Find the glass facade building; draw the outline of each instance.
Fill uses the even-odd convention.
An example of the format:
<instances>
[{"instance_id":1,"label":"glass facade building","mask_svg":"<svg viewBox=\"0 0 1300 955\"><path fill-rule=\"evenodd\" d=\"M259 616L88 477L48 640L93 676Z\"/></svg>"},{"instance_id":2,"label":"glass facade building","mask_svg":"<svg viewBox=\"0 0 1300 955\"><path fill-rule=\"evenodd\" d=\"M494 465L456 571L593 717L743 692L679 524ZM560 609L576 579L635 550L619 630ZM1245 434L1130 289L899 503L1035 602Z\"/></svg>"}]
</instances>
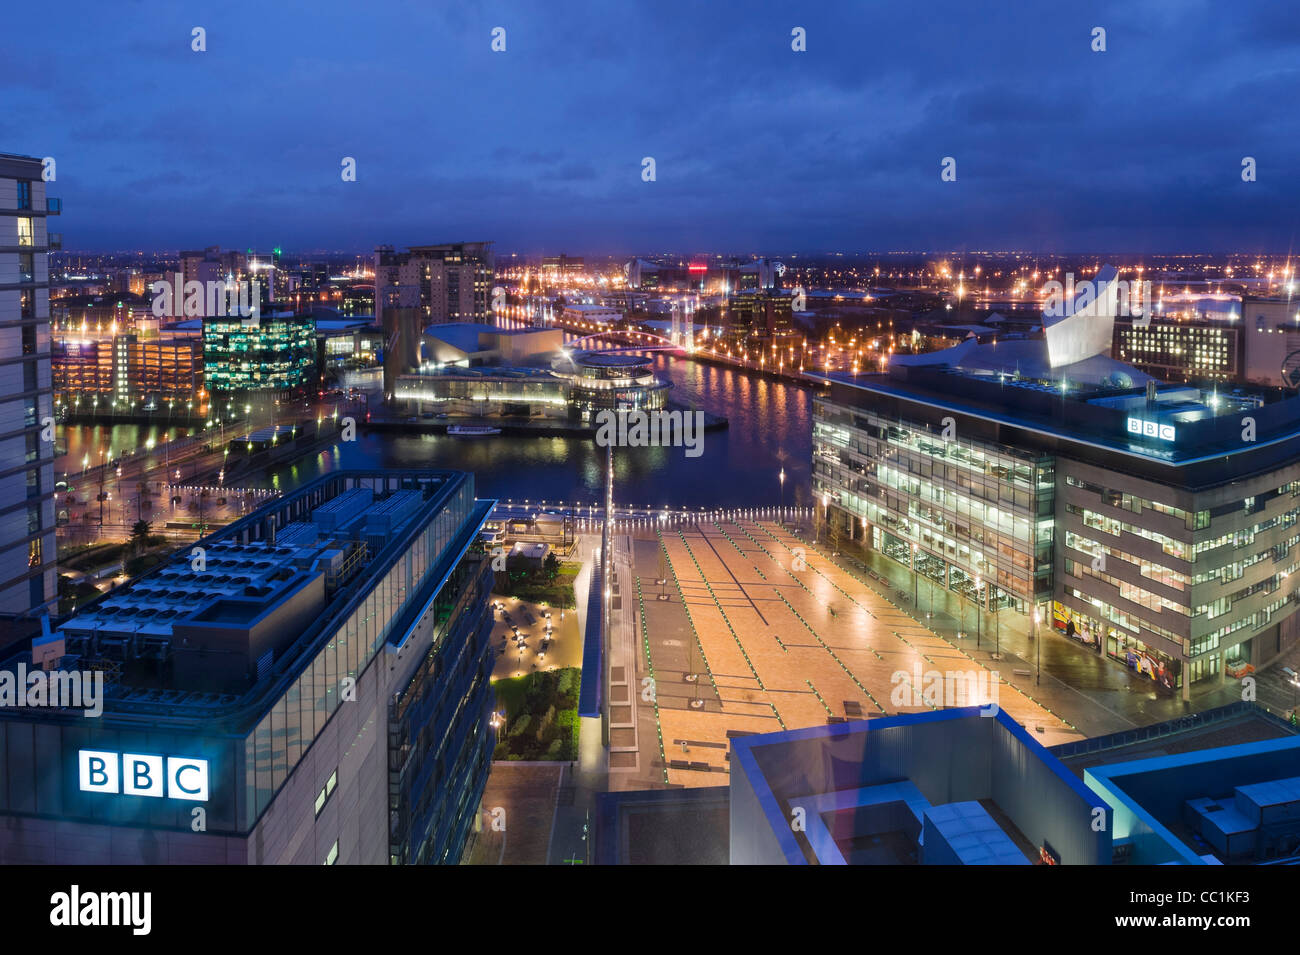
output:
<instances>
[{"instance_id":1,"label":"glass facade building","mask_svg":"<svg viewBox=\"0 0 1300 955\"><path fill-rule=\"evenodd\" d=\"M1194 684L1219 685L1273 659L1300 638L1296 571L1300 569L1300 459L1294 451L1300 420L1297 398L1134 383L1133 373L1116 364L1091 384L915 364L882 375L832 376L829 391L814 400L813 487L817 503L834 532L915 571L921 588L943 588L990 610L1038 616L1040 631L1050 628L1188 700ZM983 346L976 358L983 363L997 346Z\"/></svg>"},{"instance_id":2,"label":"glass facade building","mask_svg":"<svg viewBox=\"0 0 1300 955\"><path fill-rule=\"evenodd\" d=\"M841 513L846 533L863 533L872 548L913 569L935 585L987 603L989 609L1011 606L1020 611L1051 594L1055 487L1054 458L970 437L945 441L922 421L849 406L819 396L814 403L813 490L823 505Z\"/></svg>"},{"instance_id":3,"label":"glass facade building","mask_svg":"<svg viewBox=\"0 0 1300 955\"><path fill-rule=\"evenodd\" d=\"M256 655L243 692L214 692L191 681L184 666L167 662L195 640L194 620L214 621L234 631L233 597L217 595L156 639L118 642L101 618L82 628L76 615L61 623L70 666L97 666L116 674L100 720L52 709L0 711L0 758L8 785L0 795L0 816L7 817L0 848L2 861L293 863L395 864L456 862L477 812L495 740L491 727L490 566L474 543L493 503L475 500L472 476L455 472L342 472L321 479L199 542L215 562L232 547L282 553L291 565L303 554L335 553L333 541L354 540L357 567L334 566L321 583L322 602L307 609L305 625L274 652ZM85 791L77 761L84 750L206 759L210 792L202 803ZM337 499L349 522L332 529L318 518ZM84 848L61 860L53 851L71 832ZM161 568L133 582L132 588L150 588L168 572ZM296 590L255 614L259 621L306 590ZM325 550L302 549L313 525ZM198 651L214 662L222 653L216 641ZM202 828L195 828L195 808L203 809ZM354 507L358 492L373 504Z\"/></svg>"},{"instance_id":4,"label":"glass facade building","mask_svg":"<svg viewBox=\"0 0 1300 955\"><path fill-rule=\"evenodd\" d=\"M289 391L308 386L314 379L316 368L315 321L309 316L263 315L256 319L220 318L203 319L203 338L204 381L210 392Z\"/></svg>"}]
</instances>

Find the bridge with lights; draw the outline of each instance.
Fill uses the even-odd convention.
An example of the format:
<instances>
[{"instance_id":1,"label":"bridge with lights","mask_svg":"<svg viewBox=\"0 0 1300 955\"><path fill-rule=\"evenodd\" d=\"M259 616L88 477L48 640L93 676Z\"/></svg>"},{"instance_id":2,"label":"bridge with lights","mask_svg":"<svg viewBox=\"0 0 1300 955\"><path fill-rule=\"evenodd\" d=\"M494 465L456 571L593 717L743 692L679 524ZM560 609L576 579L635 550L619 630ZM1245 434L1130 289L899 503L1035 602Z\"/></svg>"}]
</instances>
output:
<instances>
[{"instance_id":1,"label":"bridge with lights","mask_svg":"<svg viewBox=\"0 0 1300 955\"><path fill-rule=\"evenodd\" d=\"M669 338L651 333L624 329L607 329L564 342L567 350L583 350L619 353L628 352L663 351L684 354L688 352L687 347Z\"/></svg>"}]
</instances>

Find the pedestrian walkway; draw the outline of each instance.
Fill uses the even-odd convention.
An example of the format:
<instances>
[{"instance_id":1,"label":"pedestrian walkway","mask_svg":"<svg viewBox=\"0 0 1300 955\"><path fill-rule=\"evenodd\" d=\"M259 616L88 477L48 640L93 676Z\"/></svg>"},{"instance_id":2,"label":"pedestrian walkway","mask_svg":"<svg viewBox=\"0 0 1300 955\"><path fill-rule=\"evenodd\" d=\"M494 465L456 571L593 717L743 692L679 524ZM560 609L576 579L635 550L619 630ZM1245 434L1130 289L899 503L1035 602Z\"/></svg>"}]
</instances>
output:
<instances>
[{"instance_id":1,"label":"pedestrian walkway","mask_svg":"<svg viewBox=\"0 0 1300 955\"><path fill-rule=\"evenodd\" d=\"M1159 722L1241 699L1241 687L1232 681L1211 689L1195 688L1193 703L1184 703L1179 696L1158 690L1153 681L1054 631L1048 623L1039 623L1039 642L1031 635L1032 626L1023 615L1004 610L999 614L986 612L977 628L975 605L922 575L915 582L911 570L877 552L852 546L852 552L838 554L833 560L865 585L882 592L953 645L960 645L982 661L990 659L999 646L1003 658L999 667L1004 679L1023 689L1033 688L1035 696L1090 736ZM812 528L801 527L793 538L829 558L825 542L816 542ZM884 579L880 583L867 576L868 570Z\"/></svg>"},{"instance_id":2,"label":"pedestrian walkway","mask_svg":"<svg viewBox=\"0 0 1300 955\"><path fill-rule=\"evenodd\" d=\"M642 764L662 758L668 785L723 786L729 771L729 742L735 735L770 732L880 716L994 702L1048 745L1082 737L1082 733L1025 689L1009 685L994 662L976 659L968 648L949 644L875 590L867 588L828 558L796 550L801 543L773 524L746 520L702 520L693 526L665 529L658 535L675 600L645 603L644 643L655 677L659 742L642 734ZM659 562L647 554L638 571L643 580Z\"/></svg>"}]
</instances>

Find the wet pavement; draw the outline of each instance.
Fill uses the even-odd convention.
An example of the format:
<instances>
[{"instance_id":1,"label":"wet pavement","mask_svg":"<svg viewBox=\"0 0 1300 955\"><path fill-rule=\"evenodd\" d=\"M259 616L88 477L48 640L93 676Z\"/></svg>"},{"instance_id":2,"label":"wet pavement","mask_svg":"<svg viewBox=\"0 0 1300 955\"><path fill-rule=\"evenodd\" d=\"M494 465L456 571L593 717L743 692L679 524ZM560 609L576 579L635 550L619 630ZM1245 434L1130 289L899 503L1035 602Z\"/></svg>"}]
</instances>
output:
<instances>
[{"instance_id":1,"label":"wet pavement","mask_svg":"<svg viewBox=\"0 0 1300 955\"><path fill-rule=\"evenodd\" d=\"M1003 679L1027 692L1091 737L1168 720L1242 699L1243 689L1237 681L1193 685L1191 702L1184 704L1180 695L1158 689L1153 681L1040 623L1037 641L1030 632L1033 624L1015 612L985 613L977 629L976 606L928 580L924 575L914 584L912 572L883 555L854 547L853 552L842 552L833 560L941 636L987 665L998 669ZM1281 661L1256 676L1258 701L1275 710L1293 706L1285 691L1299 691L1275 676ZM825 542L814 542L812 528L803 527L799 535L828 558ZM885 578L884 584L866 575L868 569ZM1300 649L1292 651L1298 662L1291 667L1300 672ZM993 660L993 653L1000 648L1002 660Z\"/></svg>"}]
</instances>

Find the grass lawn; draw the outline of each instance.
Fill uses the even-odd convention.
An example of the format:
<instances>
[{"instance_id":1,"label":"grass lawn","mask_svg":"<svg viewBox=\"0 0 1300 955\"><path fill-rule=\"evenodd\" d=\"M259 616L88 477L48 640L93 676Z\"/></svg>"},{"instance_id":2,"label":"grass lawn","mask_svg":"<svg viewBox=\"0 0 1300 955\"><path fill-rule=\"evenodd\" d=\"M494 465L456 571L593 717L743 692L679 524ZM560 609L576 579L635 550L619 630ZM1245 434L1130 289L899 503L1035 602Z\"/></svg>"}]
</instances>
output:
<instances>
[{"instance_id":1,"label":"grass lawn","mask_svg":"<svg viewBox=\"0 0 1300 955\"><path fill-rule=\"evenodd\" d=\"M577 668L565 668L554 671L542 671L515 678L504 678L493 682L498 710L504 710L506 717L505 728L501 731L494 755L496 760L551 760L562 761L576 759L578 736L577 702L581 671Z\"/></svg>"},{"instance_id":2,"label":"grass lawn","mask_svg":"<svg viewBox=\"0 0 1300 955\"><path fill-rule=\"evenodd\" d=\"M62 574L59 578L59 599L58 614L64 614L69 613L77 607L99 596L100 592L94 585L84 582L74 582L72 578Z\"/></svg>"},{"instance_id":3,"label":"grass lawn","mask_svg":"<svg viewBox=\"0 0 1300 955\"><path fill-rule=\"evenodd\" d=\"M515 573L509 573L509 581L497 591L532 603L545 603L549 606L563 609L576 607L574 581L581 569L579 565L569 564L562 564L559 572L555 578L547 580L540 577L524 578L517 577Z\"/></svg>"}]
</instances>

